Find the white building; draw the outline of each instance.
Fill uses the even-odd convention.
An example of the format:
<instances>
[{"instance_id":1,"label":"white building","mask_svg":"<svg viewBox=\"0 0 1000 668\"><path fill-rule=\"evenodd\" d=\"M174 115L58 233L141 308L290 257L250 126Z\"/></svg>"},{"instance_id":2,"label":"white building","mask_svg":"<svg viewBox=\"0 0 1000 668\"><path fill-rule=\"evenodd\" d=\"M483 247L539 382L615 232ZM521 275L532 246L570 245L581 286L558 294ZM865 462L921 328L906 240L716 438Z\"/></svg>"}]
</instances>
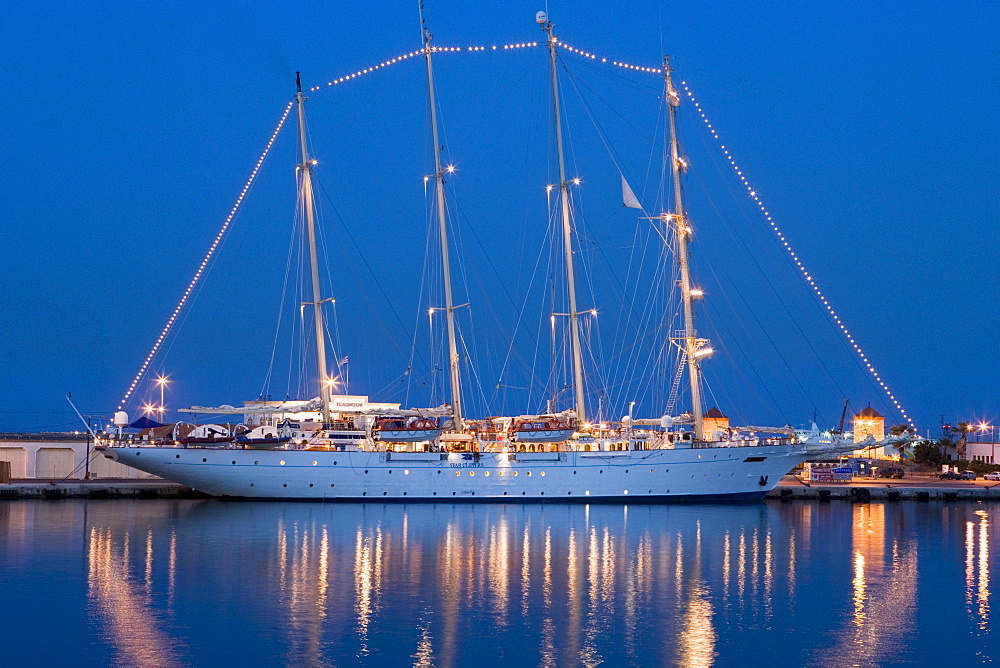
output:
<instances>
[{"instance_id":1,"label":"white building","mask_svg":"<svg viewBox=\"0 0 1000 668\"><path fill-rule=\"evenodd\" d=\"M970 461L979 461L992 464L996 464L1000 463L1000 443L971 442L966 443L966 459Z\"/></svg>"},{"instance_id":2,"label":"white building","mask_svg":"<svg viewBox=\"0 0 1000 668\"><path fill-rule=\"evenodd\" d=\"M0 434L0 461L11 462L11 478L71 479L84 479L88 471L92 478L147 479L156 477L108 459L93 450L93 439L89 444L90 461L87 465L88 443L87 434L80 432L62 433L34 433L18 434L12 433Z\"/></svg>"}]
</instances>

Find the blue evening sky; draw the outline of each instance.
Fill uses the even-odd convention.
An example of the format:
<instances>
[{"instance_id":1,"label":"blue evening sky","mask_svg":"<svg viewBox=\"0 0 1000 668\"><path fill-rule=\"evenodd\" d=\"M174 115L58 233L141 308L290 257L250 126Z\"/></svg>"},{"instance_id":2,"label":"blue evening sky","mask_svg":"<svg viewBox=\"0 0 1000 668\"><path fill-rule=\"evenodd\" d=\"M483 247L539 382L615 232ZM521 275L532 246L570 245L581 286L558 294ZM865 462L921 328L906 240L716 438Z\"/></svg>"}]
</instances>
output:
<instances>
[{"instance_id":1,"label":"blue evening sky","mask_svg":"<svg viewBox=\"0 0 1000 668\"><path fill-rule=\"evenodd\" d=\"M230 208L293 92L296 69L310 87L420 48L416 1L388 3L34 3L8 2L2 11L3 91L0 176L0 431L77 428L66 393L89 415L112 413ZM946 420L1000 420L997 309L998 132L995 125L1000 79L1000 10L992 2L585 2L549 4L559 38L602 56L657 67L667 51L804 263L906 410L923 430ZM350 392L410 404L439 403L442 376L416 371L437 361L423 335L435 272L421 291L427 209L421 177L431 172L423 61L414 59L311 95L307 105L332 293L337 299L337 357L349 356ZM536 410L540 394L518 395L533 368L547 374L548 336L537 327L544 291L531 276L546 229L544 185L553 182L546 53L541 47L514 53L441 54L435 61L447 153L460 169L448 184L462 277L456 300L473 304L461 324L476 372L466 371L470 407L479 414ZM686 181L696 228L695 267L710 293L699 321L720 350L712 399L744 420L801 423L817 411L825 427L837 420L844 397L901 421L860 369L777 248L775 241L686 104L682 129L695 171ZM195 300L150 371L170 374L167 405L212 405L295 393L284 346L267 381L294 210L295 126L286 125ZM561 52L571 175L582 176L578 207L588 246L580 261L608 275L587 282L582 306L615 314L611 292L645 222L620 207L614 156L650 210L655 209L659 78L604 66ZM425 14L438 45L491 45L543 39L533 19L543 2L428 0ZM631 397L644 415L658 415L657 393L621 369L615 346L652 347L604 319L593 362L617 371L592 372L606 385L607 417L624 415ZM727 284L742 294L729 311L718 310ZM761 276L736 267L740 247ZM134 400L157 398L145 378ZM526 323L512 335L522 301L528 304ZM776 305L783 320L764 314Z\"/></svg>"}]
</instances>

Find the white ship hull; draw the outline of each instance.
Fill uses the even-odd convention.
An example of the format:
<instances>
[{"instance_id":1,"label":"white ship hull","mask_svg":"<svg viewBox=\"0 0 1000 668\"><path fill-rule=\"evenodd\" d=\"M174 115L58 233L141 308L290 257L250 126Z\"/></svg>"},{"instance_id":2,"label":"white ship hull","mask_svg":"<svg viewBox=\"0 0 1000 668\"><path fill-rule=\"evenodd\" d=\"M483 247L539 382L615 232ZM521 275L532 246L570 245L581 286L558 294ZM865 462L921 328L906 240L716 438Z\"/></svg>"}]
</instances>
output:
<instances>
[{"instance_id":1,"label":"white ship hull","mask_svg":"<svg viewBox=\"0 0 1000 668\"><path fill-rule=\"evenodd\" d=\"M219 497L306 499L355 501L557 501L566 502L601 501L728 500L759 499L776 486L782 476L807 458L802 446L794 445L582 452L518 453L411 453L351 451L264 450L253 451L211 448L143 447L121 445L104 447L105 454L124 464Z\"/></svg>"}]
</instances>

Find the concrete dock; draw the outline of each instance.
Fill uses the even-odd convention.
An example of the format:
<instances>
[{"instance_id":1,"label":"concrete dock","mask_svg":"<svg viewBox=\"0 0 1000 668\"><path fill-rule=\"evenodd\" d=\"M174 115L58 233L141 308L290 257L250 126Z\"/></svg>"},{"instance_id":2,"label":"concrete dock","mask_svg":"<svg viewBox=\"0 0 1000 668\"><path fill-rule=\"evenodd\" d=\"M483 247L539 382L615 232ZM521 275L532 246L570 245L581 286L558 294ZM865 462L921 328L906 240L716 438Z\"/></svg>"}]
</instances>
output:
<instances>
[{"instance_id":1,"label":"concrete dock","mask_svg":"<svg viewBox=\"0 0 1000 668\"><path fill-rule=\"evenodd\" d=\"M768 500L861 501L1000 500L1000 482L984 481L941 481L935 476L915 476L898 480L858 478L849 483L810 483L795 475L786 475L775 489L767 494ZM152 499L161 498L209 498L208 496L179 484L159 479L145 479L102 478L89 480L15 479L9 484L0 484L0 501L7 499L45 499L52 500L76 498L97 499L128 498Z\"/></svg>"},{"instance_id":2,"label":"concrete dock","mask_svg":"<svg viewBox=\"0 0 1000 668\"><path fill-rule=\"evenodd\" d=\"M942 481L935 475L908 476L902 479L880 479L856 478L848 483L812 483L802 480L798 475L786 475L775 489L768 493L766 499L793 500L815 500L884 501L907 500L923 501L936 500L954 501L959 500L1000 500L1000 482L979 480L973 481Z\"/></svg>"},{"instance_id":3,"label":"concrete dock","mask_svg":"<svg viewBox=\"0 0 1000 668\"><path fill-rule=\"evenodd\" d=\"M0 484L0 501L7 499L44 499L53 500L74 498L99 499L126 498L154 499L159 498L208 498L207 496L182 485L160 479L126 479L104 478L106 479L78 480L13 479L10 484Z\"/></svg>"}]
</instances>

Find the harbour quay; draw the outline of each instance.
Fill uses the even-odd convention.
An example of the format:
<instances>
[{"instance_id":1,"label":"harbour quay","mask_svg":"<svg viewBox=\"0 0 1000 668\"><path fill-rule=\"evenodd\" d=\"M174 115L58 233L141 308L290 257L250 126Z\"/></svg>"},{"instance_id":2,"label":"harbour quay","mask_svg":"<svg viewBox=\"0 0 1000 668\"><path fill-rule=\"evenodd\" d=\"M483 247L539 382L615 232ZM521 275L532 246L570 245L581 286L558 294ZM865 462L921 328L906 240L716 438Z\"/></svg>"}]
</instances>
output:
<instances>
[{"instance_id":1,"label":"harbour quay","mask_svg":"<svg viewBox=\"0 0 1000 668\"><path fill-rule=\"evenodd\" d=\"M0 482L0 501L20 499L55 500L68 499L201 499L208 497L185 486L161 479L109 479L72 480L16 479L7 484Z\"/></svg>"},{"instance_id":2,"label":"harbour quay","mask_svg":"<svg viewBox=\"0 0 1000 668\"><path fill-rule=\"evenodd\" d=\"M817 484L804 481L797 475L786 475L779 484L767 494L766 499L786 501L800 500L809 501L831 501L836 500L857 502L874 501L896 501L900 500L917 501L1000 500L1000 483L982 480L970 481L943 481L932 475L920 475L892 481L868 479L856 479L850 482Z\"/></svg>"}]
</instances>

